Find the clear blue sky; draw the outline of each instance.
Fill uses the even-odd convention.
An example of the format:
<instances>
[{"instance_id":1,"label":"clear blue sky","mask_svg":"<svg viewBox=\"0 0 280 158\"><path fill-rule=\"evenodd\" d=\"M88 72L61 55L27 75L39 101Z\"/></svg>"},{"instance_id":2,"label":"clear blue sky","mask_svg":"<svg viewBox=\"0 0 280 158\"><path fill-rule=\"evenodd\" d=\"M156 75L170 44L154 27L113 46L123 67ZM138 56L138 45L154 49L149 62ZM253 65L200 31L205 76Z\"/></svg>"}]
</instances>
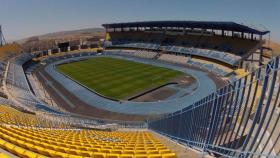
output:
<instances>
[{"instance_id":1,"label":"clear blue sky","mask_svg":"<svg viewBox=\"0 0 280 158\"><path fill-rule=\"evenodd\" d=\"M232 21L257 25L264 25L267 29L271 30L271 38L280 42L280 0L0 0L0 22L3 26L5 36L9 41L46 33L65 30L79 29L93 27L101 27L101 24L106 23L118 22L137 21L160 20L199 20Z\"/></svg>"}]
</instances>

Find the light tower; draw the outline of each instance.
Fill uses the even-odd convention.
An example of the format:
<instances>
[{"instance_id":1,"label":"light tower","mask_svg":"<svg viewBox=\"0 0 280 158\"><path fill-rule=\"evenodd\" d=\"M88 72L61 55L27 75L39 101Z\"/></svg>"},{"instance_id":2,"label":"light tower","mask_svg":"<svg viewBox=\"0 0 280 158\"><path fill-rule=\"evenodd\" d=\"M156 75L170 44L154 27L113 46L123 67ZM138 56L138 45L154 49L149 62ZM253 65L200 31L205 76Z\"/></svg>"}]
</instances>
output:
<instances>
[{"instance_id":1,"label":"light tower","mask_svg":"<svg viewBox=\"0 0 280 158\"><path fill-rule=\"evenodd\" d=\"M2 30L2 26L0 24L0 47L4 45L5 43L6 45L6 43Z\"/></svg>"}]
</instances>

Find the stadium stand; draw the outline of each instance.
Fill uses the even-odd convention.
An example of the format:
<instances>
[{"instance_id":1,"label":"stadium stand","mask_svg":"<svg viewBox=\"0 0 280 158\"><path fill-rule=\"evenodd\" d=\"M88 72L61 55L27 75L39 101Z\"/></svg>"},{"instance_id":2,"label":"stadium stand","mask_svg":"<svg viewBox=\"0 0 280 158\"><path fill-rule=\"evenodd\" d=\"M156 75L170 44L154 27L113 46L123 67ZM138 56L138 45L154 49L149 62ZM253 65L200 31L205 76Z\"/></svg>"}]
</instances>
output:
<instances>
[{"instance_id":1,"label":"stadium stand","mask_svg":"<svg viewBox=\"0 0 280 158\"><path fill-rule=\"evenodd\" d=\"M142 49L157 50L160 46L158 44L148 43L136 43L132 42L134 43L128 43L113 45L116 47L131 48L138 48Z\"/></svg>"},{"instance_id":2,"label":"stadium stand","mask_svg":"<svg viewBox=\"0 0 280 158\"><path fill-rule=\"evenodd\" d=\"M3 80L5 72L6 66L6 62L1 62L0 60L0 96L4 98L7 98L6 94L4 92L3 88L3 84L4 80Z\"/></svg>"},{"instance_id":3,"label":"stadium stand","mask_svg":"<svg viewBox=\"0 0 280 158\"><path fill-rule=\"evenodd\" d=\"M127 44L117 45L113 45L113 47L128 48L139 48L143 49L146 48L152 50L159 50L171 52L178 54L193 56L203 57L205 58L209 58L223 62L230 65L235 65L240 61L241 57L229 53L218 51L210 50L195 48L188 48L176 46L162 46L159 48L157 48L155 49L148 44L145 44L147 46L142 46L143 44L139 45L138 43L134 43L132 44Z\"/></svg>"},{"instance_id":4,"label":"stadium stand","mask_svg":"<svg viewBox=\"0 0 280 158\"><path fill-rule=\"evenodd\" d=\"M161 60L171 62L185 64L187 62L188 58L188 57L176 55L170 54L161 53L161 54L158 58L158 60Z\"/></svg>"},{"instance_id":5,"label":"stadium stand","mask_svg":"<svg viewBox=\"0 0 280 158\"><path fill-rule=\"evenodd\" d=\"M153 58L158 54L156 52L141 50L137 51L136 50L135 56L139 57L152 59Z\"/></svg>"},{"instance_id":6,"label":"stadium stand","mask_svg":"<svg viewBox=\"0 0 280 158\"><path fill-rule=\"evenodd\" d=\"M219 64L211 62L204 60L192 58L188 60L187 63L188 64L195 66L197 66L201 68L205 69L210 72L212 72L218 75L223 77L227 76L233 72L232 69L229 68Z\"/></svg>"},{"instance_id":7,"label":"stadium stand","mask_svg":"<svg viewBox=\"0 0 280 158\"><path fill-rule=\"evenodd\" d=\"M131 157L129 158L140 157L138 158L147 157L153 157L176 158L175 153L168 149L156 139L153 136L150 132L116 132L82 129L71 127L65 124L54 124L51 122L40 120L40 117L30 114L26 114L7 106L1 105L0 110L2 114L0 118L1 123L0 128L0 145L2 149L5 149L14 154L21 157L43 157L47 156L54 157L89 157L112 158L124 158Z\"/></svg>"},{"instance_id":8,"label":"stadium stand","mask_svg":"<svg viewBox=\"0 0 280 158\"><path fill-rule=\"evenodd\" d=\"M56 102L54 102L50 96L43 87L41 83L38 79L36 75L33 75L34 68L35 69L36 69L38 65L36 64L32 64L26 67L25 73L31 88L31 92L40 100L48 105L50 105L53 109L57 109L57 111L63 111L63 109L62 109L58 106Z\"/></svg>"},{"instance_id":9,"label":"stadium stand","mask_svg":"<svg viewBox=\"0 0 280 158\"><path fill-rule=\"evenodd\" d=\"M210 61L204 60L206 59L201 59L183 55L177 55L164 52L157 52L137 50L121 50L117 51L110 51L115 53L112 54L125 55L127 55L139 57L153 59L151 58L157 59L160 61L165 61L170 63L179 64L183 64L181 65L187 64L193 66L198 67L202 69L206 69L208 71L223 77L230 75L233 71L234 70L221 64Z\"/></svg>"},{"instance_id":10,"label":"stadium stand","mask_svg":"<svg viewBox=\"0 0 280 158\"><path fill-rule=\"evenodd\" d=\"M260 48L264 42L261 38L257 39L255 35L261 36L269 32L269 31L258 30L250 27L232 22L207 22L185 21L156 21L152 22L136 22L128 23L102 24L106 29L107 33L110 38L106 45L107 47L130 48L150 49L158 51L159 50L188 55L193 55L214 60L219 61L229 66L236 66L240 64L241 59L248 57L253 52Z\"/></svg>"},{"instance_id":11,"label":"stadium stand","mask_svg":"<svg viewBox=\"0 0 280 158\"><path fill-rule=\"evenodd\" d=\"M121 54L125 53L131 56L139 57L140 58L144 58L151 59L155 58L155 55L156 57L158 53L153 51L141 50L121 50L117 53L120 54Z\"/></svg>"},{"instance_id":12,"label":"stadium stand","mask_svg":"<svg viewBox=\"0 0 280 158\"><path fill-rule=\"evenodd\" d=\"M257 157L261 157L278 156L280 149L279 138L280 134L278 130L280 117L276 109L279 104L279 88L274 85L279 82L279 77L277 77L279 69L279 56L264 66L246 75L241 73L243 77L209 95L200 101L187 108L164 117L158 120L150 121L149 126L151 129L189 146L197 147L217 155L222 155L228 157L238 157L242 156ZM181 122L180 121L183 117L185 121ZM188 120L194 120L190 122L185 122ZM261 144L262 148L258 148ZM201 132L196 133L197 130Z\"/></svg>"},{"instance_id":13,"label":"stadium stand","mask_svg":"<svg viewBox=\"0 0 280 158\"><path fill-rule=\"evenodd\" d=\"M39 102L37 98L31 93L30 88L26 79L22 66L14 63L9 63L9 66L7 76L7 89L9 89L11 96L15 98L24 105L28 107L28 106L38 104Z\"/></svg>"}]
</instances>

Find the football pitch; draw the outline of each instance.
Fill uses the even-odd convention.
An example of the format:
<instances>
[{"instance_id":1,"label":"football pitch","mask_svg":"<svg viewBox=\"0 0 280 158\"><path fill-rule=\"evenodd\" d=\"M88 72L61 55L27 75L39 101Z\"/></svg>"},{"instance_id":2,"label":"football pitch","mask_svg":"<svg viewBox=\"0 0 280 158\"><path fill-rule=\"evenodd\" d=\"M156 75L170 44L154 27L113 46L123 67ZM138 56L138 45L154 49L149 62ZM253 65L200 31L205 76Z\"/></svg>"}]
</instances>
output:
<instances>
[{"instance_id":1,"label":"football pitch","mask_svg":"<svg viewBox=\"0 0 280 158\"><path fill-rule=\"evenodd\" d=\"M182 72L165 68L126 60L107 57L95 57L87 60L76 62L69 63L57 66L58 71L70 77L74 80L96 92L110 98L119 100L127 98L140 93L151 88L154 88L164 84L173 79L179 76L184 75Z\"/></svg>"}]
</instances>

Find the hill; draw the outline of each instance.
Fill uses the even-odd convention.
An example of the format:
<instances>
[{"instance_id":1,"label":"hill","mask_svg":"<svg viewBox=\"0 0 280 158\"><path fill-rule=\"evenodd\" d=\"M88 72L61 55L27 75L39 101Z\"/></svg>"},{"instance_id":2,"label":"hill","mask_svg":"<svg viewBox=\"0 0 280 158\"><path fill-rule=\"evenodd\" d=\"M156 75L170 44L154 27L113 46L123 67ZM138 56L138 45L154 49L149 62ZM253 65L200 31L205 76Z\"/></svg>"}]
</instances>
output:
<instances>
[{"instance_id":1,"label":"hill","mask_svg":"<svg viewBox=\"0 0 280 158\"><path fill-rule=\"evenodd\" d=\"M73 30L67 31L63 31L51 33L35 36L24 39L17 41L17 42L21 44L32 41L32 42L40 40L40 41L53 40L65 40L82 39L94 37L102 37L102 39L105 35L105 30L102 28L87 28L85 29Z\"/></svg>"},{"instance_id":2,"label":"hill","mask_svg":"<svg viewBox=\"0 0 280 158\"><path fill-rule=\"evenodd\" d=\"M21 44L22 48L26 51L34 51L43 50L55 47L57 42L63 42L71 40L78 40L87 41L91 39L101 39L105 37L105 30L102 28L89 28L85 29L67 31L63 31L45 34L31 37L17 41L17 42Z\"/></svg>"},{"instance_id":3,"label":"hill","mask_svg":"<svg viewBox=\"0 0 280 158\"><path fill-rule=\"evenodd\" d=\"M88 28L86 29L75 30L69 31L64 31L52 33L50 33L43 35L39 36L40 39L48 39L65 38L69 38L84 37L101 36L105 37L104 36L105 34L105 30L102 28Z\"/></svg>"},{"instance_id":4,"label":"hill","mask_svg":"<svg viewBox=\"0 0 280 158\"><path fill-rule=\"evenodd\" d=\"M269 45L271 49L272 47L272 49L274 53L274 55L280 55L280 44L272 41L271 40Z\"/></svg>"},{"instance_id":5,"label":"hill","mask_svg":"<svg viewBox=\"0 0 280 158\"><path fill-rule=\"evenodd\" d=\"M271 55L271 51L266 51L268 50L264 51L264 55L268 57L275 56L279 56L280 54L280 44L274 41L270 41L268 42L267 40L264 46L272 49L272 53Z\"/></svg>"},{"instance_id":6,"label":"hill","mask_svg":"<svg viewBox=\"0 0 280 158\"><path fill-rule=\"evenodd\" d=\"M15 43L11 44L8 44L1 47L0 48L0 60L5 60L14 55L15 55L19 54L22 50L21 46L19 44Z\"/></svg>"}]
</instances>

